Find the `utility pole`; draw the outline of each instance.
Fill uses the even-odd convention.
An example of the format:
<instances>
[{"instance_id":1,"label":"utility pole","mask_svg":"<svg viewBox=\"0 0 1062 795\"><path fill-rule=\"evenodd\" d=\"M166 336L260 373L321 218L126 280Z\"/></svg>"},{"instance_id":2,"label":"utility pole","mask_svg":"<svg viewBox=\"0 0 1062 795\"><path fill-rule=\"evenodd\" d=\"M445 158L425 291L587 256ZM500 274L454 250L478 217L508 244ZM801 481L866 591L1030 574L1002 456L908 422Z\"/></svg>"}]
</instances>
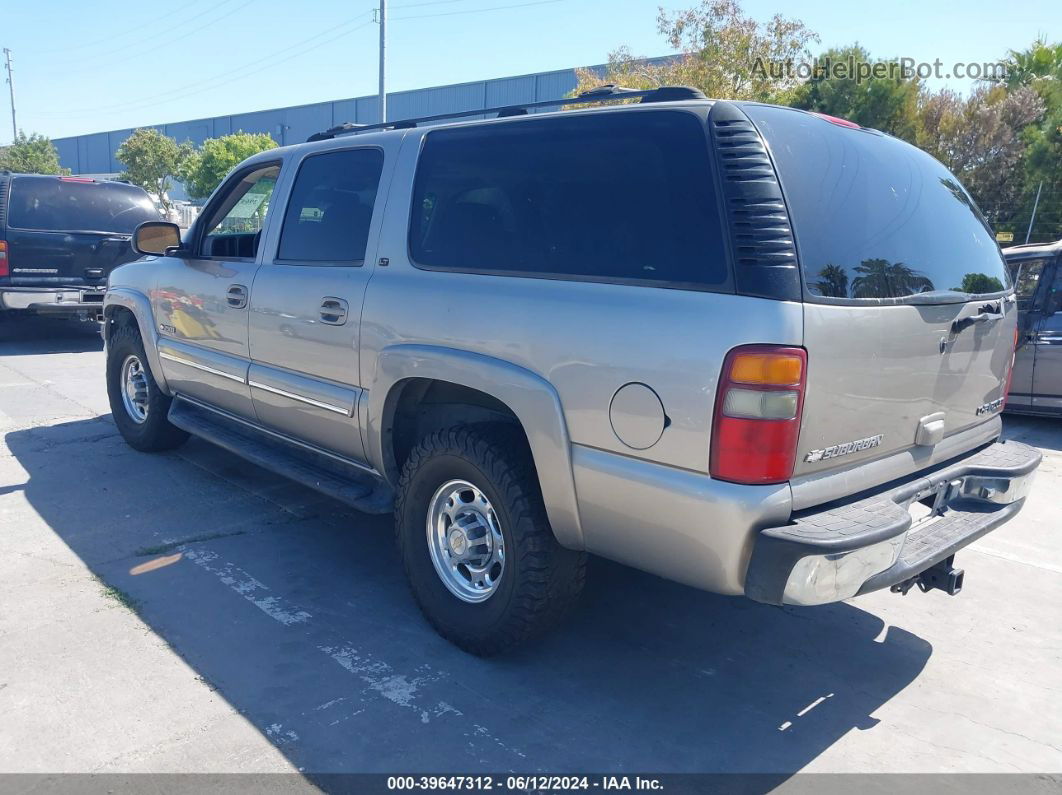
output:
<instances>
[{"instance_id":1,"label":"utility pole","mask_svg":"<svg viewBox=\"0 0 1062 795\"><path fill-rule=\"evenodd\" d=\"M380 122L385 122L387 118L386 97L386 0L379 0L378 21L380 28L379 51L379 100Z\"/></svg>"},{"instance_id":2,"label":"utility pole","mask_svg":"<svg viewBox=\"0 0 1062 795\"><path fill-rule=\"evenodd\" d=\"M1037 193L1035 198L1031 216L1025 240L1026 245L1029 242L1037 210L1042 188L1043 180L1041 180L1039 184Z\"/></svg>"},{"instance_id":3,"label":"utility pole","mask_svg":"<svg viewBox=\"0 0 1062 795\"><path fill-rule=\"evenodd\" d=\"M7 73L7 81L9 85L9 89L11 110L12 132L12 142L14 143L17 138L17 130L15 104L11 50L5 47L3 51L5 58L5 65Z\"/></svg>"}]
</instances>

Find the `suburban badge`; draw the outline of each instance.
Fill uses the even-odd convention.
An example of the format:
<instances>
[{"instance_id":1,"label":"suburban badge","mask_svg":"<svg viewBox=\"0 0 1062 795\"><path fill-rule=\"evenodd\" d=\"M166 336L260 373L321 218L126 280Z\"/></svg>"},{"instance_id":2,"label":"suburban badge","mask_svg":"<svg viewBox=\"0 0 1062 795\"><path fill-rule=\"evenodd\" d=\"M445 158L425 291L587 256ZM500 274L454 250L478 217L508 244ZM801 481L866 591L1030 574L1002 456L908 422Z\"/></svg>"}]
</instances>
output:
<instances>
[{"instance_id":1,"label":"suburban badge","mask_svg":"<svg viewBox=\"0 0 1062 795\"><path fill-rule=\"evenodd\" d=\"M883 439L883 433L872 436L823 448L810 451L804 458L805 462L816 462L827 459L843 456L875 447L880 445Z\"/></svg>"}]
</instances>

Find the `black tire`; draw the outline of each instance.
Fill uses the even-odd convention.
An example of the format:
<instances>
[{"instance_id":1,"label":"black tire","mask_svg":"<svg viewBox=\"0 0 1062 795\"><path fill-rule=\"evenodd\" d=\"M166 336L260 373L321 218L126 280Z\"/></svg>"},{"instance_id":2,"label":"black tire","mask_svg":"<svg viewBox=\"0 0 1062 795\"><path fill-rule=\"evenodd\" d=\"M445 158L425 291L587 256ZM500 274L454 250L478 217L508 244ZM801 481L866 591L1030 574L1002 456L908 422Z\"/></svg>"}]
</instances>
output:
<instances>
[{"instance_id":1,"label":"black tire","mask_svg":"<svg viewBox=\"0 0 1062 795\"><path fill-rule=\"evenodd\" d=\"M155 452L173 449L184 443L190 435L169 422L167 416L172 400L160 390L150 371L142 340L137 329L130 324L121 324L112 331L107 348L106 377L108 396L114 422L126 442L135 449L145 452ZM134 354L143 365L147 394L147 407L146 418L141 422L137 422L127 409L123 400L122 367L127 358Z\"/></svg>"},{"instance_id":2,"label":"black tire","mask_svg":"<svg viewBox=\"0 0 1062 795\"><path fill-rule=\"evenodd\" d=\"M560 547L548 522L534 467L523 434L514 427L493 424L466 426L437 431L422 439L411 453L402 470L396 501L396 538L412 593L423 614L439 634L464 650L483 657L498 654L546 630L558 622L579 597L585 578L586 554ZM505 545L505 565L495 591L484 602L468 603L450 592L433 565L426 532L428 511L434 494L445 482L459 478L475 485L488 498L496 514Z\"/></svg>"}]
</instances>

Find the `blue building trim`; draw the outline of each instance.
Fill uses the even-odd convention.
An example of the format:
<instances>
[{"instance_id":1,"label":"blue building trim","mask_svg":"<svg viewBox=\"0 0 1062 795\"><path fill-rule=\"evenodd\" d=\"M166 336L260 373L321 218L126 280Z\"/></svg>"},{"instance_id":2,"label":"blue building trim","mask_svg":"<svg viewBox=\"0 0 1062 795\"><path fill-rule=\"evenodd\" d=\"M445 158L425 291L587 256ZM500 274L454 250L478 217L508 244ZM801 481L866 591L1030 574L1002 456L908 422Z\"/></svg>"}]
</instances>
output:
<instances>
[{"instance_id":1,"label":"blue building trim","mask_svg":"<svg viewBox=\"0 0 1062 795\"><path fill-rule=\"evenodd\" d=\"M207 138L218 137L238 131L269 134L281 145L303 142L313 133L344 122L374 123L379 121L377 96L360 97L155 125L149 125L180 142L189 141L198 146ZM577 86L576 68L397 92L388 94L389 118L398 119L562 98ZM120 172L123 166L114 158L118 147L132 133L132 129L118 130L54 139L61 165L78 174L100 174ZM595 71L604 72L604 66L588 67ZM666 56L651 61L667 60Z\"/></svg>"}]
</instances>

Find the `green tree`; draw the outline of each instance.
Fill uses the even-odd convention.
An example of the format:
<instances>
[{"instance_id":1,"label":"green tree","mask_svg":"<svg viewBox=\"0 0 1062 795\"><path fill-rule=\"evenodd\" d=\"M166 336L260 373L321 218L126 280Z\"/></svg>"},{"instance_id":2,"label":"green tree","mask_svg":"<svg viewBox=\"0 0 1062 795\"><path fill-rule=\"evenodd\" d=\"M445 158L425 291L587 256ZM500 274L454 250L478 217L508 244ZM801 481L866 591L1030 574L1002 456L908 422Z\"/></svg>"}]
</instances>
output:
<instances>
[{"instance_id":1,"label":"green tree","mask_svg":"<svg viewBox=\"0 0 1062 795\"><path fill-rule=\"evenodd\" d=\"M232 169L245 159L259 152L274 148L278 145L268 134L262 133L255 134L239 131L233 134L217 138L207 139L199 150L190 156L185 162L181 170L180 177L189 195L194 198L207 198Z\"/></svg>"},{"instance_id":2,"label":"green tree","mask_svg":"<svg viewBox=\"0 0 1062 795\"><path fill-rule=\"evenodd\" d=\"M990 224L999 229L1008 221L1023 189L1023 160L1028 146L1023 132L1027 126L1038 121L1044 113L1044 103L1032 88L1023 87L1007 90L1004 86L978 85L966 99L950 90L924 94L920 100L920 125L917 144L946 165L959 179L972 196Z\"/></svg>"},{"instance_id":3,"label":"green tree","mask_svg":"<svg viewBox=\"0 0 1062 795\"><path fill-rule=\"evenodd\" d=\"M1023 51L1011 50L1006 61L1006 74L998 80L1011 92L1023 89L1035 91L1045 106L1042 121L1024 128L1022 135L1026 148L1022 179L1021 196L1013 204L1009 217L1000 224L1001 229L1014 232L1018 241L1023 240L1030 221L1037 193L1041 194L1031 238L1032 242L1062 239L1062 43L1050 44L1040 38Z\"/></svg>"},{"instance_id":4,"label":"green tree","mask_svg":"<svg viewBox=\"0 0 1062 795\"><path fill-rule=\"evenodd\" d=\"M823 296L836 297L848 297L848 273L843 267L835 265L826 265L818 272L819 280L813 284Z\"/></svg>"},{"instance_id":5,"label":"green tree","mask_svg":"<svg viewBox=\"0 0 1062 795\"><path fill-rule=\"evenodd\" d=\"M121 145L116 154L117 160L125 165L126 169L121 178L141 187L158 199L164 210L169 210L171 206L168 195L173 179L181 172L184 162L194 151L190 143L179 144L173 139L152 128L136 129Z\"/></svg>"},{"instance_id":6,"label":"green tree","mask_svg":"<svg viewBox=\"0 0 1062 795\"><path fill-rule=\"evenodd\" d=\"M989 276L982 273L968 273L964 275L962 283L959 287L952 288L954 291L972 294L982 294L1002 291L1004 287L1002 283L998 278Z\"/></svg>"},{"instance_id":7,"label":"green tree","mask_svg":"<svg viewBox=\"0 0 1062 795\"><path fill-rule=\"evenodd\" d=\"M611 52L604 74L585 69L578 71L577 93L608 83L646 89L664 85L686 85L696 87L712 98L784 102L799 82L795 74L774 76L768 67L773 64L789 64L810 58L809 44L818 41L818 36L800 21L776 15L764 23L745 15L738 0L702 0L698 6L671 14L661 9L658 18L658 31L679 54L658 64L633 56L626 47Z\"/></svg>"},{"instance_id":8,"label":"green tree","mask_svg":"<svg viewBox=\"0 0 1062 795\"><path fill-rule=\"evenodd\" d=\"M934 286L930 279L902 263L891 263L884 259L872 258L863 261L853 270L860 275L852 280L852 298L899 297L933 290Z\"/></svg>"},{"instance_id":9,"label":"green tree","mask_svg":"<svg viewBox=\"0 0 1062 795\"><path fill-rule=\"evenodd\" d=\"M791 104L796 107L848 119L866 127L882 130L911 142L915 141L918 124L919 81L913 76L906 75L898 61L872 61L868 51L856 44L848 47L828 50L817 59L816 68L811 78L793 91ZM871 76L857 80L851 77L852 72L860 69L869 71ZM840 68L847 72L838 75Z\"/></svg>"},{"instance_id":10,"label":"green tree","mask_svg":"<svg viewBox=\"0 0 1062 795\"><path fill-rule=\"evenodd\" d=\"M28 136L21 130L18 136L10 146L0 148L0 171L5 170L21 173L66 175L70 173L69 169L65 169L60 166L58 153L54 145L48 137L35 133Z\"/></svg>"}]
</instances>

